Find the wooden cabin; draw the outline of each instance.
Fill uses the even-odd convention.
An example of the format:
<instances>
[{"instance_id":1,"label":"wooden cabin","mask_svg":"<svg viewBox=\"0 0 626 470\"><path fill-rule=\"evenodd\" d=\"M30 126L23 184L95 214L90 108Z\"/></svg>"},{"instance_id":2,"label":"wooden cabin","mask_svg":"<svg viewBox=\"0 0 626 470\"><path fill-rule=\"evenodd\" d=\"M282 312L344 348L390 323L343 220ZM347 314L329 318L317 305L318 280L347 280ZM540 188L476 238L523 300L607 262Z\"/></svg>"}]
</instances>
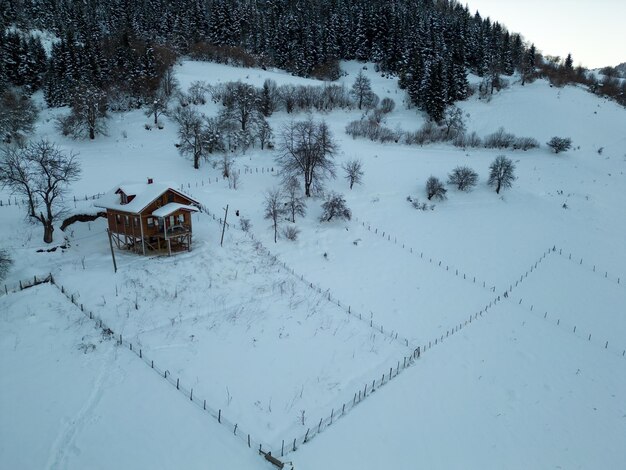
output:
<instances>
[{"instance_id":1,"label":"wooden cabin","mask_svg":"<svg viewBox=\"0 0 626 470\"><path fill-rule=\"evenodd\" d=\"M118 248L127 249L144 254L159 252L169 253L181 251L190 251L192 244L192 213L198 210L198 202L188 196L168 185L155 183L151 178L145 183L124 183L105 194L95 205L106 209L109 233Z\"/></svg>"}]
</instances>

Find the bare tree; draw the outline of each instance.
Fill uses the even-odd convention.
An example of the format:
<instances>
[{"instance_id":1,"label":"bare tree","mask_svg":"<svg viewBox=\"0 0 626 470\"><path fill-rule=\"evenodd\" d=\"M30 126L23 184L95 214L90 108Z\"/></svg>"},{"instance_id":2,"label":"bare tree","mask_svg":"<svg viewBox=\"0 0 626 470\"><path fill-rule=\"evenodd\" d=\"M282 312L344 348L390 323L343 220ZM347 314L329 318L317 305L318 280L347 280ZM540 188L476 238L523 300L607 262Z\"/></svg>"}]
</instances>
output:
<instances>
[{"instance_id":1,"label":"bare tree","mask_svg":"<svg viewBox=\"0 0 626 470\"><path fill-rule=\"evenodd\" d=\"M282 200L283 196L281 191L278 187L267 191L265 197L264 218L272 220L272 226L274 230L274 241L277 242L279 221L284 213L284 206Z\"/></svg>"},{"instance_id":2,"label":"bare tree","mask_svg":"<svg viewBox=\"0 0 626 470\"><path fill-rule=\"evenodd\" d=\"M289 113L293 112L296 104L296 99L297 91L295 86L291 84L287 84L285 85L281 85L278 89L278 95L285 108L286 112Z\"/></svg>"},{"instance_id":3,"label":"bare tree","mask_svg":"<svg viewBox=\"0 0 626 470\"><path fill-rule=\"evenodd\" d=\"M291 222L295 224L295 219L296 215L303 217L306 213L306 205L302 197L300 186L296 178L291 178L284 183L285 206L286 210L291 216Z\"/></svg>"},{"instance_id":4,"label":"bare tree","mask_svg":"<svg viewBox=\"0 0 626 470\"><path fill-rule=\"evenodd\" d=\"M202 134L203 142L207 152L210 154L217 152L221 152L226 150L224 139L225 131L227 130L224 122L218 117L211 118L205 118Z\"/></svg>"},{"instance_id":5,"label":"bare tree","mask_svg":"<svg viewBox=\"0 0 626 470\"><path fill-rule=\"evenodd\" d=\"M572 142L571 138L566 138L554 136L546 144L553 149L556 154L565 151L570 150Z\"/></svg>"},{"instance_id":6,"label":"bare tree","mask_svg":"<svg viewBox=\"0 0 626 470\"><path fill-rule=\"evenodd\" d=\"M86 87L81 87L74 95L72 99L72 109L70 115L59 119L58 126L63 135L68 135L76 139L81 139L88 138L93 141L96 135L107 135L107 127L106 120L108 116L107 112L108 106L107 96L105 92L96 88Z\"/></svg>"},{"instance_id":7,"label":"bare tree","mask_svg":"<svg viewBox=\"0 0 626 470\"><path fill-rule=\"evenodd\" d=\"M447 191L444 187L443 183L437 178L433 176L430 176L427 181L426 186L427 197L429 201L433 198L440 200L445 200Z\"/></svg>"},{"instance_id":8,"label":"bare tree","mask_svg":"<svg viewBox=\"0 0 626 470\"><path fill-rule=\"evenodd\" d=\"M310 197L313 190L320 190L324 180L329 177L334 178L336 174L333 158L338 149L327 126L325 121L315 122L310 118L304 121L290 123L283 128L277 161L281 167L283 176L285 180L295 177L304 177L305 196Z\"/></svg>"},{"instance_id":9,"label":"bare tree","mask_svg":"<svg viewBox=\"0 0 626 470\"><path fill-rule=\"evenodd\" d=\"M502 188L510 188L513 182L516 178L514 174L515 167L514 163L503 155L499 155L490 166L490 174L487 185L496 187L496 192L498 195Z\"/></svg>"},{"instance_id":10,"label":"bare tree","mask_svg":"<svg viewBox=\"0 0 626 470\"><path fill-rule=\"evenodd\" d=\"M272 145L271 141L273 134L271 127L267 121L264 118L259 124L257 132L257 137L261 146L262 151L266 146L270 149Z\"/></svg>"},{"instance_id":11,"label":"bare tree","mask_svg":"<svg viewBox=\"0 0 626 470\"><path fill-rule=\"evenodd\" d=\"M443 122L446 129L446 133L445 135L447 139L452 139L456 137L456 136L465 132L465 125L463 121L463 115L461 109L455 106L449 106L444 113Z\"/></svg>"},{"instance_id":12,"label":"bare tree","mask_svg":"<svg viewBox=\"0 0 626 470\"><path fill-rule=\"evenodd\" d=\"M200 161L207 158L208 148L206 143L202 116L196 111L188 107L179 107L176 112L174 119L179 125L178 135L179 139L178 148L182 156L191 156L194 169L199 169Z\"/></svg>"},{"instance_id":13,"label":"bare tree","mask_svg":"<svg viewBox=\"0 0 626 470\"><path fill-rule=\"evenodd\" d=\"M167 95L159 88L155 94L153 98L151 107L145 112L146 116L153 116L155 127L158 123L158 118L162 115L167 113L170 97Z\"/></svg>"},{"instance_id":14,"label":"bare tree","mask_svg":"<svg viewBox=\"0 0 626 470\"><path fill-rule=\"evenodd\" d=\"M39 221L44 226L44 242L50 244L53 240L54 223L64 212L62 201L67 185L77 180L80 175L81 170L75 154L66 155L58 147L46 140L40 140L18 150L5 150L0 165L0 182L15 192L23 195L29 199L29 216ZM28 175L28 179L24 182L23 175ZM19 169L14 165L22 165Z\"/></svg>"},{"instance_id":15,"label":"bare tree","mask_svg":"<svg viewBox=\"0 0 626 470\"><path fill-rule=\"evenodd\" d=\"M4 280L6 276L13 261L9 254L7 250L3 249L0 249L0 281Z\"/></svg>"},{"instance_id":16,"label":"bare tree","mask_svg":"<svg viewBox=\"0 0 626 470\"><path fill-rule=\"evenodd\" d=\"M14 193L22 195L28 202L28 216L33 218L36 217L36 196L31 185L35 178L32 167L27 159L24 158L24 153L23 149L9 147L3 150L2 160L0 162L0 183L3 187L7 187Z\"/></svg>"},{"instance_id":17,"label":"bare tree","mask_svg":"<svg viewBox=\"0 0 626 470\"><path fill-rule=\"evenodd\" d=\"M468 167L464 166L457 166L448 176L448 183L456 186L458 190L465 191L470 191L477 184L478 178L478 174L472 169Z\"/></svg>"},{"instance_id":18,"label":"bare tree","mask_svg":"<svg viewBox=\"0 0 626 470\"><path fill-rule=\"evenodd\" d=\"M324 203L322 205L323 213L320 218L320 221L324 222L324 221L328 222L333 218L342 218L350 221L352 215L350 210L347 206L344 196L338 193L331 192L326 198Z\"/></svg>"},{"instance_id":19,"label":"bare tree","mask_svg":"<svg viewBox=\"0 0 626 470\"><path fill-rule=\"evenodd\" d=\"M195 105L202 105L206 104L206 96L209 90L209 86L203 81L195 81L190 84L188 91L190 101Z\"/></svg>"},{"instance_id":20,"label":"bare tree","mask_svg":"<svg viewBox=\"0 0 626 470\"><path fill-rule=\"evenodd\" d=\"M233 157L229 153L224 153L221 158L219 163L219 167L222 173L222 178L229 178L231 175L231 171L233 167L234 163Z\"/></svg>"},{"instance_id":21,"label":"bare tree","mask_svg":"<svg viewBox=\"0 0 626 470\"><path fill-rule=\"evenodd\" d=\"M359 110L364 107L368 108L372 107L377 100L376 95L372 92L370 79L363 74L362 70L359 70L351 89L350 93L353 97Z\"/></svg>"},{"instance_id":22,"label":"bare tree","mask_svg":"<svg viewBox=\"0 0 626 470\"><path fill-rule=\"evenodd\" d=\"M362 184L362 178L364 174L362 167L362 161L357 159L353 159L345 163L342 167L346 173L345 177L348 181L351 189L352 189L354 184Z\"/></svg>"},{"instance_id":23,"label":"bare tree","mask_svg":"<svg viewBox=\"0 0 626 470\"><path fill-rule=\"evenodd\" d=\"M225 108L223 112L224 119L237 123L241 131L245 132L250 127L258 121L261 114L258 109L258 95L256 89L251 85L240 82L236 82L227 84L227 88L223 100Z\"/></svg>"},{"instance_id":24,"label":"bare tree","mask_svg":"<svg viewBox=\"0 0 626 470\"><path fill-rule=\"evenodd\" d=\"M26 135L32 133L38 116L38 111L30 97L16 89L8 89L0 94L0 140L9 143L16 140L20 145L24 142Z\"/></svg>"},{"instance_id":25,"label":"bare tree","mask_svg":"<svg viewBox=\"0 0 626 470\"><path fill-rule=\"evenodd\" d=\"M162 95L168 100L172 98L179 88L179 83L174 74L172 67L168 67L164 72L158 86L159 92Z\"/></svg>"}]
</instances>

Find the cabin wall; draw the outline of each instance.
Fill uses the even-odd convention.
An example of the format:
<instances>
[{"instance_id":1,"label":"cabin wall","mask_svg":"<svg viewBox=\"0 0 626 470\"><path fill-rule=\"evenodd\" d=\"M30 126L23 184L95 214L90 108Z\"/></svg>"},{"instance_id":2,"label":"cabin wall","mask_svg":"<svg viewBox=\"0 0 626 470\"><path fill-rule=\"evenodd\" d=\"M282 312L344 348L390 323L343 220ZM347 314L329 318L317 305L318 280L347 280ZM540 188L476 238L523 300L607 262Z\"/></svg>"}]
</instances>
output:
<instances>
[{"instance_id":1,"label":"cabin wall","mask_svg":"<svg viewBox=\"0 0 626 470\"><path fill-rule=\"evenodd\" d=\"M108 209L107 214L108 225L111 232L135 237L137 238L141 238L141 233L140 218L138 214L136 214Z\"/></svg>"}]
</instances>

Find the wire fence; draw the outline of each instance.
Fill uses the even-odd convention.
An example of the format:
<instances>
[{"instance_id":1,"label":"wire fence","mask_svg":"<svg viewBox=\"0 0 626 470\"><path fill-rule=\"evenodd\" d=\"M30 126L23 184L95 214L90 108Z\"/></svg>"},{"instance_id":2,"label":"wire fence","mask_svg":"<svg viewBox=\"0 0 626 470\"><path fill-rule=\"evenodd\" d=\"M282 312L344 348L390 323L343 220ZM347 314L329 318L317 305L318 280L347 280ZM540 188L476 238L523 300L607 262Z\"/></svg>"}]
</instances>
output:
<instances>
[{"instance_id":1,"label":"wire fence","mask_svg":"<svg viewBox=\"0 0 626 470\"><path fill-rule=\"evenodd\" d=\"M228 178L218 176L205 179L202 179L191 182L182 183L180 187L181 192L186 189L199 188L219 183L221 179L223 181ZM268 174L275 175L279 173L272 167L253 167L245 166L242 173L242 168L237 168L233 170L237 175Z\"/></svg>"},{"instance_id":2,"label":"wire fence","mask_svg":"<svg viewBox=\"0 0 626 470\"><path fill-rule=\"evenodd\" d=\"M254 437L239 426L239 424L228 419L220 409L216 409L209 404L190 387L186 387L181 381L179 377L175 377L166 369L161 367L138 347L124 338L121 334L116 334L105 322L102 318L79 303L80 293L70 291L56 282L52 274L44 276L34 276L32 280L20 281L13 286L4 285L4 295L17 292L40 284L49 283L55 287L76 307L88 318L94 322L96 328L100 329L104 337L115 340L117 345L125 348L132 352L156 373L179 391L182 395L244 442L250 448L259 449L264 455L271 452L271 447L266 443Z\"/></svg>"},{"instance_id":3,"label":"wire fence","mask_svg":"<svg viewBox=\"0 0 626 470\"><path fill-rule=\"evenodd\" d=\"M0 207L25 207L29 206L29 200L25 198L21 198L13 197L14 198L0 199ZM70 198L69 197L60 199L59 202L63 203L67 203L72 200L74 204L80 201L96 200L101 198L106 193L96 193L96 194L80 196L74 195Z\"/></svg>"},{"instance_id":4,"label":"wire fence","mask_svg":"<svg viewBox=\"0 0 626 470\"><path fill-rule=\"evenodd\" d=\"M95 322L96 327L102 330L103 334L115 340L118 346L123 347L134 353L138 357L157 374L175 388L187 399L196 405L209 416L213 418L245 443L250 448L254 448L263 451L271 451L270 446L257 438L253 438L252 435L240 427L238 423L230 420L225 416L221 409L216 409L206 402L206 400L193 391L193 387L186 387L181 381L179 377L174 377L168 370L160 366L144 352L142 348L123 338L121 334L116 333L97 315L85 308L83 304L78 302L80 295L78 292L72 293L66 289L63 285L58 285L50 273L48 282L50 282L61 291L70 302L80 309L83 314L91 320Z\"/></svg>"},{"instance_id":5,"label":"wire fence","mask_svg":"<svg viewBox=\"0 0 626 470\"><path fill-rule=\"evenodd\" d=\"M366 383L358 390L354 392L352 399L344 402L338 407L332 407L329 414L308 425L305 431L291 439L281 441L280 456L284 457L312 439L345 415L405 370L415 364L421 355L455 335L490 311L496 305L505 299L513 301L511 294L550 254L557 253L574 261L571 254L566 255L554 246L545 251L515 283L511 283L503 294L497 296L479 311L472 314L437 337L416 347L409 340L393 330L389 330L356 312L350 306L344 304L327 289L313 283L281 261L249 231L243 231L273 262L338 307L367 324L378 332L412 349L412 352L405 356L386 372ZM32 281L21 281L12 287L4 285L4 294L16 292L48 281L54 285L107 335L115 339L118 345L127 348L183 395L239 438L250 448L258 449L266 458L279 455L278 450L245 432L238 424L226 418L220 409L216 409L195 393L193 388L184 386L179 377L173 377L168 370L161 367L146 355L141 348L112 331L102 320L77 301L78 295L69 293L64 287L56 284L50 273L46 276L33 277ZM581 339L597 343L606 350L625 357L626 349L621 349L606 341L600 341L590 333L584 333L574 325L569 325L544 311L543 318L547 321L553 320L556 326L566 328ZM200 204L201 210L219 224L223 223L222 218L215 215L205 205ZM531 304L529 308L520 297L518 303L537 316L542 315ZM476 283L476 279L454 269L454 275ZM429 262L449 271L450 267L442 262L428 257ZM374 228L374 232L391 241L390 233ZM483 287L495 292L495 286L488 286L482 281ZM402 243L402 248L416 254L413 249ZM613 280L606 271L604 278ZM620 285L620 277L615 277L615 281ZM424 259L424 254L420 251L420 258ZM598 272L593 265L592 272ZM372 232L372 227L368 225L368 230ZM397 237L392 240L397 245ZM584 264L581 258L579 265Z\"/></svg>"},{"instance_id":6,"label":"wire fence","mask_svg":"<svg viewBox=\"0 0 626 470\"><path fill-rule=\"evenodd\" d=\"M4 284L4 287L2 291L0 291L0 296L18 292L23 290L40 284L47 283L51 281L51 273L46 275L34 275L32 279L25 280L21 280L14 284L10 285Z\"/></svg>"},{"instance_id":7,"label":"wire fence","mask_svg":"<svg viewBox=\"0 0 626 470\"><path fill-rule=\"evenodd\" d=\"M467 281L480 286L492 292L496 292L496 286L493 286L476 276L461 271L453 265L432 257L420 250L414 248L406 243L398 242L397 236L393 236L390 232L374 226L370 223L355 217L355 221L374 235L379 235L382 239L399 246L404 250L419 257L420 259L455 275L462 278Z\"/></svg>"},{"instance_id":8,"label":"wire fence","mask_svg":"<svg viewBox=\"0 0 626 470\"><path fill-rule=\"evenodd\" d=\"M626 285L620 281L623 277L618 274L609 273L608 270L603 269L598 265L594 263L589 263L583 259L585 258L574 255L570 252L565 251L561 248L557 248L555 245L554 250L561 256L569 260L573 263L591 272L596 273L596 275L610 281L614 282L619 285L623 286Z\"/></svg>"},{"instance_id":9,"label":"wire fence","mask_svg":"<svg viewBox=\"0 0 626 470\"><path fill-rule=\"evenodd\" d=\"M410 341L406 338L400 335L399 332L389 328L385 328L384 325L374 322L372 315L368 316L354 310L349 304L342 302L330 292L330 290L312 282L305 278L304 275L298 273L275 255L258 239L254 235L250 230L245 231L241 231L255 243L258 250L262 252L281 268L300 281L318 294L322 294L326 300L344 311L348 314L367 324L371 328L406 347L412 347ZM201 210L219 224L223 223L222 219L214 214L205 205L200 204ZM227 222L227 228L230 228Z\"/></svg>"}]
</instances>

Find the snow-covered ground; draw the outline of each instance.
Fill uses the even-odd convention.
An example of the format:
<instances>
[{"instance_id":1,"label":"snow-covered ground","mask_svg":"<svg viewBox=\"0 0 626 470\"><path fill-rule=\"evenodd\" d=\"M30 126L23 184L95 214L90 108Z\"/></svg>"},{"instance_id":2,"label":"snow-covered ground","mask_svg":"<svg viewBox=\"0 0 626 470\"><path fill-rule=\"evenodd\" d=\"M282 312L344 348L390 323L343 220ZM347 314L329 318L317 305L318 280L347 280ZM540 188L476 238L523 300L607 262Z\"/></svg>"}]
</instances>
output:
<instances>
[{"instance_id":1,"label":"snow-covered ground","mask_svg":"<svg viewBox=\"0 0 626 470\"><path fill-rule=\"evenodd\" d=\"M150 120L140 111L111 115L108 135L87 143L68 140L54 130L54 116L65 110L43 110L38 133L79 154L84 176L69 191L78 197L107 191L122 179L174 181L218 215L228 203L231 226L220 248L220 225L205 214L194 215L194 251L169 258L146 258L118 251L119 273L113 274L104 221L73 225L64 233L55 230L55 244L67 237L69 248L41 253L41 228L24 223L23 208L3 205L0 209L0 236L15 258L7 284L51 272L67 291L184 386L258 440L278 451L281 441L298 437L413 350L464 326L306 445L288 456L301 468L406 468L416 461L433 468L618 468L625 457L621 442L626 440L626 360L621 354L626 348L626 251L624 247L626 192L626 110L575 87L553 88L541 80L523 87L515 83L485 103L474 97L460 104L469 130L483 136L500 128L539 140L543 147L529 151L463 150L442 144L425 147L375 143L345 135L345 124L362 116L358 110L341 110L314 116L326 119L339 145L338 165L357 156L364 162L364 183L350 190L341 175L327 187L343 193L354 215L350 222L319 223L321 199L308 200L307 216L298 220L299 240L274 239L262 209L265 190L279 185L273 151L253 149L235 159L241 182L235 191L208 162L198 170L176 152L176 124L164 117L164 130L143 128ZM37 436L39 451L22 457L16 443L25 439L2 421L3 453L12 463L26 457L40 460L15 467L46 467L59 460L61 468L85 468L104 441L128 450L137 434L150 431L156 451L138 454L136 465L167 468L210 462L217 446L234 461L227 468L246 468L253 454L205 415L134 355L115 346L115 341L98 342L97 334L50 285L2 297L0 343L7 355L1 404L25 430L34 425L32 409L11 406L24 388L41 390L46 382L59 386L53 371L76 383L76 394L50 393L49 418ZM260 86L267 77L279 83L322 84L283 73L185 61L175 69L183 90L195 79L215 83L239 79ZM469 165L481 175L479 185L469 194L449 188L448 198L430 211L417 211L405 200L409 196L425 200L424 183L431 174L443 179L457 165ZM415 131L425 120L413 109L406 109L395 79L383 77L366 65L375 93L396 100L396 109L387 118L386 126ZM517 181L499 196L486 185L489 163L502 153L515 160ZM46 316L41 330L32 330L30 356L11 352L27 321L42 323L36 314L53 309L60 317ZM210 437L212 445L188 452L183 437L185 425ZM544 144L553 135L572 137L574 149L554 156ZM279 112L268 119L276 133L283 123L306 116ZM362 64L348 62L340 82L349 87ZM235 210L251 221L254 240L239 230ZM80 410L92 407L104 379L110 386L97 403L100 417ZM53 351L55 327L71 352ZM143 393L158 393L162 408L140 401ZM127 466L113 451L101 468ZM92 201L69 202L75 212L93 211ZM87 354L75 352L83 336L97 347ZM115 434L115 417L134 420ZM219 106L212 102L199 108L208 115L217 114ZM30 368L46 366L48 374L24 374ZM82 428L62 427L79 416ZM161 443L175 441L171 449Z\"/></svg>"},{"instance_id":2,"label":"snow-covered ground","mask_svg":"<svg viewBox=\"0 0 626 470\"><path fill-rule=\"evenodd\" d=\"M103 337L100 330L74 306L53 286L46 284L0 298L0 386L2 390L0 397L0 469L47 469L178 468L233 468L242 469L265 468L253 453L244 449L240 442L192 405L128 351L117 347L115 341Z\"/></svg>"}]
</instances>

